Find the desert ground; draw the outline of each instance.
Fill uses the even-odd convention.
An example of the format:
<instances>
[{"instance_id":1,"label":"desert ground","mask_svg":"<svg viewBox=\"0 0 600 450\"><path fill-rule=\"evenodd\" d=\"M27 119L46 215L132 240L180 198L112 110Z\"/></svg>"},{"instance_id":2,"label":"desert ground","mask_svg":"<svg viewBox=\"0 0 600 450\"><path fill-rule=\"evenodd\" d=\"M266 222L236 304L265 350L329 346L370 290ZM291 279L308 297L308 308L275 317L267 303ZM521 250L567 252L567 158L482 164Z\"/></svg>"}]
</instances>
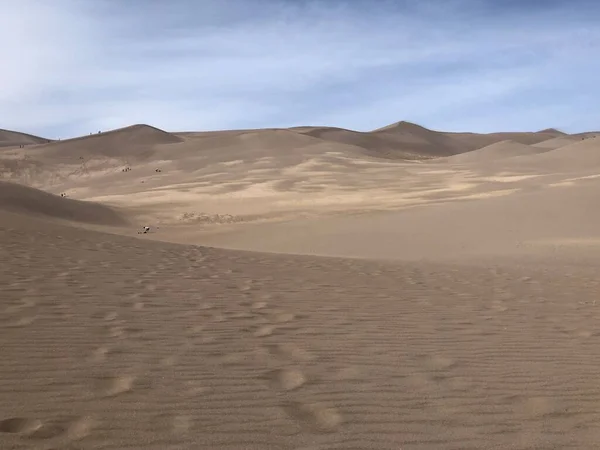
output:
<instances>
[{"instance_id":1,"label":"desert ground","mask_svg":"<svg viewBox=\"0 0 600 450\"><path fill-rule=\"evenodd\" d=\"M595 449L600 441L599 332L600 306L600 132L569 134L551 128L537 132L455 133L431 130L405 121L365 133L320 125L281 129L168 132L143 124L60 141L0 129L0 361L0 449L266 449L289 450L362 449Z\"/></svg>"}]
</instances>

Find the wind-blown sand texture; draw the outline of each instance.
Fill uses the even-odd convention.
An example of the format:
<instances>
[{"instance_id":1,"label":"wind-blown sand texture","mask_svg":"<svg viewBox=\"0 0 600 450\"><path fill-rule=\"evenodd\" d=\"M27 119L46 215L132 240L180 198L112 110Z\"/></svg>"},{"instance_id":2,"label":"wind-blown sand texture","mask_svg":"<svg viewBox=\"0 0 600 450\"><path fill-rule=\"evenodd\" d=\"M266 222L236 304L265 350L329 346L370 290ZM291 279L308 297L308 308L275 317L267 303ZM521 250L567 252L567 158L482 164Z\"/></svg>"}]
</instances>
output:
<instances>
[{"instance_id":1,"label":"wind-blown sand texture","mask_svg":"<svg viewBox=\"0 0 600 450\"><path fill-rule=\"evenodd\" d=\"M534 133L444 133L401 122L369 133L321 127L269 130L170 133L142 125L60 142L6 146L0 155L0 274L0 361L0 448L5 449L420 449L595 449L600 438L598 374L600 234L597 194L600 180L600 141L593 132L571 137L552 129ZM150 233L139 234L142 225L150 225Z\"/></svg>"}]
</instances>

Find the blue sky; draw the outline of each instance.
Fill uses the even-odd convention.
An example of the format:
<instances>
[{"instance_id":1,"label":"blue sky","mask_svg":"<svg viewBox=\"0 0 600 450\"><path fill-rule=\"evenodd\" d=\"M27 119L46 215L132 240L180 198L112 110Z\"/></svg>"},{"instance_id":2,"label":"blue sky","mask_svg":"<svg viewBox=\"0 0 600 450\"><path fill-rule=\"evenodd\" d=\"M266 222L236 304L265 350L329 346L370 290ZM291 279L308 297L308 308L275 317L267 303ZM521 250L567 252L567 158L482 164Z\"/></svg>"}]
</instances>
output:
<instances>
[{"instance_id":1,"label":"blue sky","mask_svg":"<svg viewBox=\"0 0 600 450\"><path fill-rule=\"evenodd\" d=\"M366 131L404 119L438 130L489 132L501 130L537 130L553 126L571 132L600 129L599 87L600 59L600 2L589 0L537 1L497 0L312 0L10 0L3 3L0 18L0 62L0 128L14 129L53 138L64 138L143 122L171 131L326 125Z\"/></svg>"}]
</instances>

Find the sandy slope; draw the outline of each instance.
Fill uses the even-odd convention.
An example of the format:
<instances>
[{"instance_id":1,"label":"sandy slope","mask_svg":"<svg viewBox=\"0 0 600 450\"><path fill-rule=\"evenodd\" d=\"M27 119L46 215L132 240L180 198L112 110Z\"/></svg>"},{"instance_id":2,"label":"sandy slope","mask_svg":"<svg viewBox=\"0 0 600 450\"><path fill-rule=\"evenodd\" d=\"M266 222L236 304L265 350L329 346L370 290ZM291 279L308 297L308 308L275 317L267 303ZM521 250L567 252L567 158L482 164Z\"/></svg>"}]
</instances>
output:
<instances>
[{"instance_id":1,"label":"sandy slope","mask_svg":"<svg viewBox=\"0 0 600 450\"><path fill-rule=\"evenodd\" d=\"M505 140L484 147L476 150L448 157L444 160L450 163L464 164L481 162L486 163L496 160L519 156L534 155L548 150L544 147L537 147L531 146L510 140Z\"/></svg>"},{"instance_id":2,"label":"sandy slope","mask_svg":"<svg viewBox=\"0 0 600 450\"><path fill-rule=\"evenodd\" d=\"M468 144L462 141L416 125L403 122L403 123L366 133L330 127L314 127L296 129L301 133L319 138L328 141L356 146L363 148L366 155L382 158L397 159L418 159L451 155L473 149Z\"/></svg>"},{"instance_id":3,"label":"sandy slope","mask_svg":"<svg viewBox=\"0 0 600 450\"><path fill-rule=\"evenodd\" d=\"M12 131L8 130L0 129L0 148L5 147L18 147L22 145L33 145L37 144L46 143L50 140L41 137L35 136L29 134Z\"/></svg>"},{"instance_id":4,"label":"sandy slope","mask_svg":"<svg viewBox=\"0 0 600 450\"><path fill-rule=\"evenodd\" d=\"M290 129L244 130L197 133L168 133L149 126L141 125L25 149L6 150L0 157L0 176L11 181L23 183L55 193L66 192L71 198L105 202L111 205L133 207L141 214L140 220L174 224L184 217L202 217L202 221L220 221L222 216L233 216L236 221L259 220L308 214L391 207L414 202L415 191L425 189L455 193L469 184L460 171L450 176L433 174L430 169L419 171L411 160L466 152L510 138L520 143L556 138L558 132L474 134L436 132L405 121L368 133L324 127L302 127Z\"/></svg>"},{"instance_id":5,"label":"sandy slope","mask_svg":"<svg viewBox=\"0 0 600 450\"><path fill-rule=\"evenodd\" d=\"M536 188L539 179L508 182L504 188L496 191L444 199L424 200L415 206L397 211L313 219L245 226L206 235L200 240L210 245L261 251L379 259L451 261L490 259L501 257L519 258L540 257L553 259L567 256L600 257L600 213L596 207L600 178L600 174L595 177ZM198 232L165 234L169 239L181 242L198 239Z\"/></svg>"},{"instance_id":6,"label":"sandy slope","mask_svg":"<svg viewBox=\"0 0 600 450\"><path fill-rule=\"evenodd\" d=\"M391 449L469 449L596 448L599 439L597 333L600 256L600 215L597 204L600 175L598 139L565 136L552 128L535 133L443 133L403 122L368 133L322 127L288 129L169 133L143 125L66 141L3 150L0 157L1 178L40 189L0 181L0 262L0 284L3 288L0 310L0 448L14 449ZM138 235L139 226L152 224L152 234ZM431 155L459 155L437 160L430 160Z\"/></svg>"},{"instance_id":7,"label":"sandy slope","mask_svg":"<svg viewBox=\"0 0 600 450\"><path fill-rule=\"evenodd\" d=\"M533 167L550 172L563 172L584 171L597 169L600 164L600 138L587 138L549 151L535 157L526 156L513 160L518 165Z\"/></svg>"},{"instance_id":8,"label":"sandy slope","mask_svg":"<svg viewBox=\"0 0 600 450\"><path fill-rule=\"evenodd\" d=\"M594 271L575 267L495 268L415 263L405 264L246 253L149 242L66 227L0 212L1 256L12 263L0 267L0 279L6 288L0 315L3 363L0 369L0 442L3 449L116 448L339 449L594 448L599 438L596 339L598 281Z\"/></svg>"},{"instance_id":9,"label":"sandy slope","mask_svg":"<svg viewBox=\"0 0 600 450\"><path fill-rule=\"evenodd\" d=\"M49 218L93 224L114 226L127 224L125 217L110 207L100 204L75 200L58 196L33 188L13 183L0 181L0 210L25 214L49 219Z\"/></svg>"},{"instance_id":10,"label":"sandy slope","mask_svg":"<svg viewBox=\"0 0 600 450\"><path fill-rule=\"evenodd\" d=\"M532 145L532 147L536 147L536 148L552 150L581 141L583 138L576 136L562 136L555 138L546 140Z\"/></svg>"}]
</instances>

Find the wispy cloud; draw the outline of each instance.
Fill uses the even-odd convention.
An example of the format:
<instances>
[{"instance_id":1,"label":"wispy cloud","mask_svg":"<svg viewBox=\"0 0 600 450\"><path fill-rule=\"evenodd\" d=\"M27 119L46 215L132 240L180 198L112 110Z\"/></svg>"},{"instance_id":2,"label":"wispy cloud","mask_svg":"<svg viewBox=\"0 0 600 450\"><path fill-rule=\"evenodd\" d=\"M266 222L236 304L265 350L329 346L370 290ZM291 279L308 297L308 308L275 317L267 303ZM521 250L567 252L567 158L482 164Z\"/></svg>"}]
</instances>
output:
<instances>
[{"instance_id":1,"label":"wispy cloud","mask_svg":"<svg viewBox=\"0 0 600 450\"><path fill-rule=\"evenodd\" d=\"M600 39L600 7L589 1L548 1L540 8L537 1L431 0L422 2L346 0L203 0L145 1L87 0L22 0L5 4L0 17L0 39L4 43L0 55L0 126L55 137L65 137L142 122L171 130L194 130L323 124L363 130L375 128L397 120L411 120L436 129L487 131L506 129L537 129L553 126L572 131L600 128L600 111L597 107Z\"/></svg>"}]
</instances>

